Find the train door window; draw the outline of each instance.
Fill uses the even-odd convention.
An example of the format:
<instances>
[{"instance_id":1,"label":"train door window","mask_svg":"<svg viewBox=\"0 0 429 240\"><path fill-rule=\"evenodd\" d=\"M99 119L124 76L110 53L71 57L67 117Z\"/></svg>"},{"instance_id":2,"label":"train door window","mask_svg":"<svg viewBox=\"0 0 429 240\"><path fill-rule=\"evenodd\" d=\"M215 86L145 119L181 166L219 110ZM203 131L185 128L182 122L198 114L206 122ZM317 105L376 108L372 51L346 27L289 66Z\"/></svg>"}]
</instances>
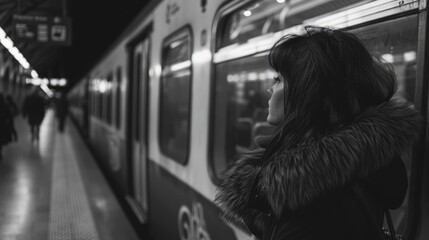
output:
<instances>
[{"instance_id":1,"label":"train door window","mask_svg":"<svg viewBox=\"0 0 429 240\"><path fill-rule=\"evenodd\" d=\"M139 92L141 88L142 70L140 66L142 65L142 57L141 53L138 53L135 57L135 68L134 66L135 75L137 80L135 83L135 88L133 89L134 93L133 95L135 104L134 107L135 107L133 111L134 112L134 116L133 117L138 120L140 115L141 117L141 105L140 96ZM134 137L135 141L138 142L140 141L141 125L139 122L134 122L135 126Z\"/></svg>"},{"instance_id":2,"label":"train door window","mask_svg":"<svg viewBox=\"0 0 429 240\"><path fill-rule=\"evenodd\" d=\"M266 90L273 84L274 72L269 69L266 53L216 64L215 68L216 74L216 88L215 93L216 99L215 106L213 138L214 137L212 153L213 151L213 166L216 173L220 173L228 164L232 162L238 153L252 145L255 133L269 132L270 128L266 121L269 95Z\"/></svg>"},{"instance_id":3,"label":"train door window","mask_svg":"<svg viewBox=\"0 0 429 240\"><path fill-rule=\"evenodd\" d=\"M116 118L115 122L116 124L116 128L118 128L119 129L121 125L121 94L122 76L122 72L121 67L118 67L116 73L116 102L115 100L116 106Z\"/></svg>"},{"instance_id":4,"label":"train door window","mask_svg":"<svg viewBox=\"0 0 429 240\"><path fill-rule=\"evenodd\" d=\"M397 83L397 90L396 95L405 98L411 102L415 102L415 93L417 65L416 62L418 35L418 15L409 16L383 22L350 30L354 33L362 40L373 53L381 57L392 66L396 75ZM392 213L392 217L394 221L396 231L404 234L407 221L408 209L408 201L404 201L403 205ZM406 166L409 182L411 173L412 156L411 152L405 156L401 156ZM406 198L408 200L409 191Z\"/></svg>"},{"instance_id":5,"label":"train door window","mask_svg":"<svg viewBox=\"0 0 429 240\"><path fill-rule=\"evenodd\" d=\"M163 153L180 163L185 164L187 160L189 148L190 117L191 93L191 35L189 29L186 28L168 39L164 42L162 52L162 70L160 102L160 123L159 127L160 139L160 146Z\"/></svg>"}]
</instances>

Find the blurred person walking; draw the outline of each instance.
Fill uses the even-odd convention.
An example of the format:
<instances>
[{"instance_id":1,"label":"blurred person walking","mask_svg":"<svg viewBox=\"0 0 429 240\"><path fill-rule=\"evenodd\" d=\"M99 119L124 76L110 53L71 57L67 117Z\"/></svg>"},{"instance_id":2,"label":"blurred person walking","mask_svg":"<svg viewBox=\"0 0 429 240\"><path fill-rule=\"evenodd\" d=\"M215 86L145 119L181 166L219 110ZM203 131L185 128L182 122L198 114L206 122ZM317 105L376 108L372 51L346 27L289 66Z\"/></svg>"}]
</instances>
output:
<instances>
[{"instance_id":1,"label":"blurred person walking","mask_svg":"<svg viewBox=\"0 0 429 240\"><path fill-rule=\"evenodd\" d=\"M24 100L22 112L24 118L28 116L28 122L30 126L31 130L31 141L39 140L39 134L40 126L44 118L46 109L46 105L44 97L38 88L33 87L25 98Z\"/></svg>"},{"instance_id":2,"label":"blurred person walking","mask_svg":"<svg viewBox=\"0 0 429 240\"><path fill-rule=\"evenodd\" d=\"M6 102L10 109L11 109L11 113L13 117L16 117L18 114L18 109L17 105L13 99L11 95L8 94L5 99Z\"/></svg>"},{"instance_id":3,"label":"blurred person walking","mask_svg":"<svg viewBox=\"0 0 429 240\"><path fill-rule=\"evenodd\" d=\"M18 114L18 108L16 104L11 95L8 94L5 99L5 101L10 110L12 118L12 123L11 121L12 127L12 139L13 141L17 141L18 139L18 137L14 123L15 118Z\"/></svg>"},{"instance_id":4,"label":"blurred person walking","mask_svg":"<svg viewBox=\"0 0 429 240\"><path fill-rule=\"evenodd\" d=\"M3 160L2 151L3 146L9 143L13 140L13 132L17 133L16 132L13 125L13 119L12 114L9 107L6 103L5 99L2 93L0 93L0 160Z\"/></svg>"},{"instance_id":5,"label":"blurred person walking","mask_svg":"<svg viewBox=\"0 0 429 240\"><path fill-rule=\"evenodd\" d=\"M57 99L56 104L56 116L58 120L58 130L61 132L63 132L65 127L65 122L67 117L69 106L68 100L67 99L64 94L60 94L62 95Z\"/></svg>"}]
</instances>

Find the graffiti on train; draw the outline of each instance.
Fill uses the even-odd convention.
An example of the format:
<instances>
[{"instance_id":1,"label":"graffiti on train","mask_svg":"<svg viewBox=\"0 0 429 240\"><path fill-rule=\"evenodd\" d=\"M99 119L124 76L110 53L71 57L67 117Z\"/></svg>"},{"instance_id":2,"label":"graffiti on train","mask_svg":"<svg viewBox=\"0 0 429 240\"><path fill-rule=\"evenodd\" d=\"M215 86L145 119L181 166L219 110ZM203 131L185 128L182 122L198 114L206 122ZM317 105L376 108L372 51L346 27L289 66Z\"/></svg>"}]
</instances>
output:
<instances>
[{"instance_id":1,"label":"graffiti on train","mask_svg":"<svg viewBox=\"0 0 429 240\"><path fill-rule=\"evenodd\" d=\"M209 240L211 239L207 231L207 228L204 216L203 208L202 204L198 202L194 202L192 205L192 209L189 209L188 206L184 205L181 206L178 215L178 225L179 235L181 240Z\"/></svg>"},{"instance_id":2,"label":"graffiti on train","mask_svg":"<svg viewBox=\"0 0 429 240\"><path fill-rule=\"evenodd\" d=\"M171 22L171 18L177 13L179 12L180 8L178 4L179 3L173 2L172 3L168 3L166 9L166 22L169 23Z\"/></svg>"}]
</instances>

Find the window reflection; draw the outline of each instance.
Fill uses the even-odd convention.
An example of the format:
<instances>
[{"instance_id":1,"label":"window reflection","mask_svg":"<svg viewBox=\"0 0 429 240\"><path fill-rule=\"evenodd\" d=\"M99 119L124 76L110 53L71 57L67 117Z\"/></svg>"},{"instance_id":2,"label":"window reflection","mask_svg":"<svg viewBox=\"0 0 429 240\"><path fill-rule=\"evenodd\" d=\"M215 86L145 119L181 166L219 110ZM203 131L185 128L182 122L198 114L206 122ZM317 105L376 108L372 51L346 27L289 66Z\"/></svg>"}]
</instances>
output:
<instances>
[{"instance_id":1,"label":"window reflection","mask_svg":"<svg viewBox=\"0 0 429 240\"><path fill-rule=\"evenodd\" d=\"M230 163L234 160L235 156L243 150L254 145L254 136L268 134L272 128L265 122L268 114L268 102L269 96L267 89L272 85L274 73L269 67L266 54L256 56L248 57L216 65L216 92L214 138L214 167L217 174L221 171Z\"/></svg>"},{"instance_id":2,"label":"window reflection","mask_svg":"<svg viewBox=\"0 0 429 240\"><path fill-rule=\"evenodd\" d=\"M189 142L190 107L191 75L191 67L190 38L189 34L184 35L183 32L177 39L166 44L163 49L163 64L161 84L161 90L160 137L161 150L167 155L171 157L175 160L182 163L186 162L187 158Z\"/></svg>"},{"instance_id":3,"label":"window reflection","mask_svg":"<svg viewBox=\"0 0 429 240\"><path fill-rule=\"evenodd\" d=\"M369 49L375 54L382 57L385 61L391 64L396 75L397 81L397 91L394 95L405 98L411 102L415 102L415 89L417 65L416 60L418 33L418 15L410 16L367 26L355 29L351 31L360 37ZM394 221L397 232L402 233L405 231L408 205L408 192L404 202L400 208L392 212L392 216ZM411 152L407 155L402 157L405 163L407 170L408 178L410 181L412 158Z\"/></svg>"}]
</instances>

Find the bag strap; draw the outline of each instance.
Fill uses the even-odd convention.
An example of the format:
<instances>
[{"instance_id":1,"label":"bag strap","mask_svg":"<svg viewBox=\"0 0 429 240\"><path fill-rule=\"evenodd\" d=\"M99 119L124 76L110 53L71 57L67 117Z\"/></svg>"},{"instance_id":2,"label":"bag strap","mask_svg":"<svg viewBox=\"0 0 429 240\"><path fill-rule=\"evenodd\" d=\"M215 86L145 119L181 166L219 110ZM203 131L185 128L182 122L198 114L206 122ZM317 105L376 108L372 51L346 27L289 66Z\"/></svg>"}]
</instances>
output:
<instances>
[{"instance_id":1,"label":"bag strap","mask_svg":"<svg viewBox=\"0 0 429 240\"><path fill-rule=\"evenodd\" d=\"M374 231L376 231L380 238L380 239L385 240L386 238L383 229L378 227L377 224L376 218L371 209L368 200L367 195L359 184L355 184L352 188L355 194L364 206L366 212L369 217ZM389 239L395 240L402 239L397 237L392 218L389 209L385 208L383 212L387 222L388 226L388 230L390 234L390 238Z\"/></svg>"},{"instance_id":2,"label":"bag strap","mask_svg":"<svg viewBox=\"0 0 429 240\"><path fill-rule=\"evenodd\" d=\"M369 203L365 193L361 186L358 184L354 184L352 188L353 191L365 209L365 211L370 220L373 231L378 235L380 240L385 240L384 233L382 229L383 228L378 227L376 218L372 211ZM389 227L390 229L390 224Z\"/></svg>"},{"instance_id":3,"label":"bag strap","mask_svg":"<svg viewBox=\"0 0 429 240\"><path fill-rule=\"evenodd\" d=\"M396 230L395 232L394 226L390 212L387 208L384 212L385 214L388 225L389 231L392 237L392 239L397 239Z\"/></svg>"}]
</instances>

